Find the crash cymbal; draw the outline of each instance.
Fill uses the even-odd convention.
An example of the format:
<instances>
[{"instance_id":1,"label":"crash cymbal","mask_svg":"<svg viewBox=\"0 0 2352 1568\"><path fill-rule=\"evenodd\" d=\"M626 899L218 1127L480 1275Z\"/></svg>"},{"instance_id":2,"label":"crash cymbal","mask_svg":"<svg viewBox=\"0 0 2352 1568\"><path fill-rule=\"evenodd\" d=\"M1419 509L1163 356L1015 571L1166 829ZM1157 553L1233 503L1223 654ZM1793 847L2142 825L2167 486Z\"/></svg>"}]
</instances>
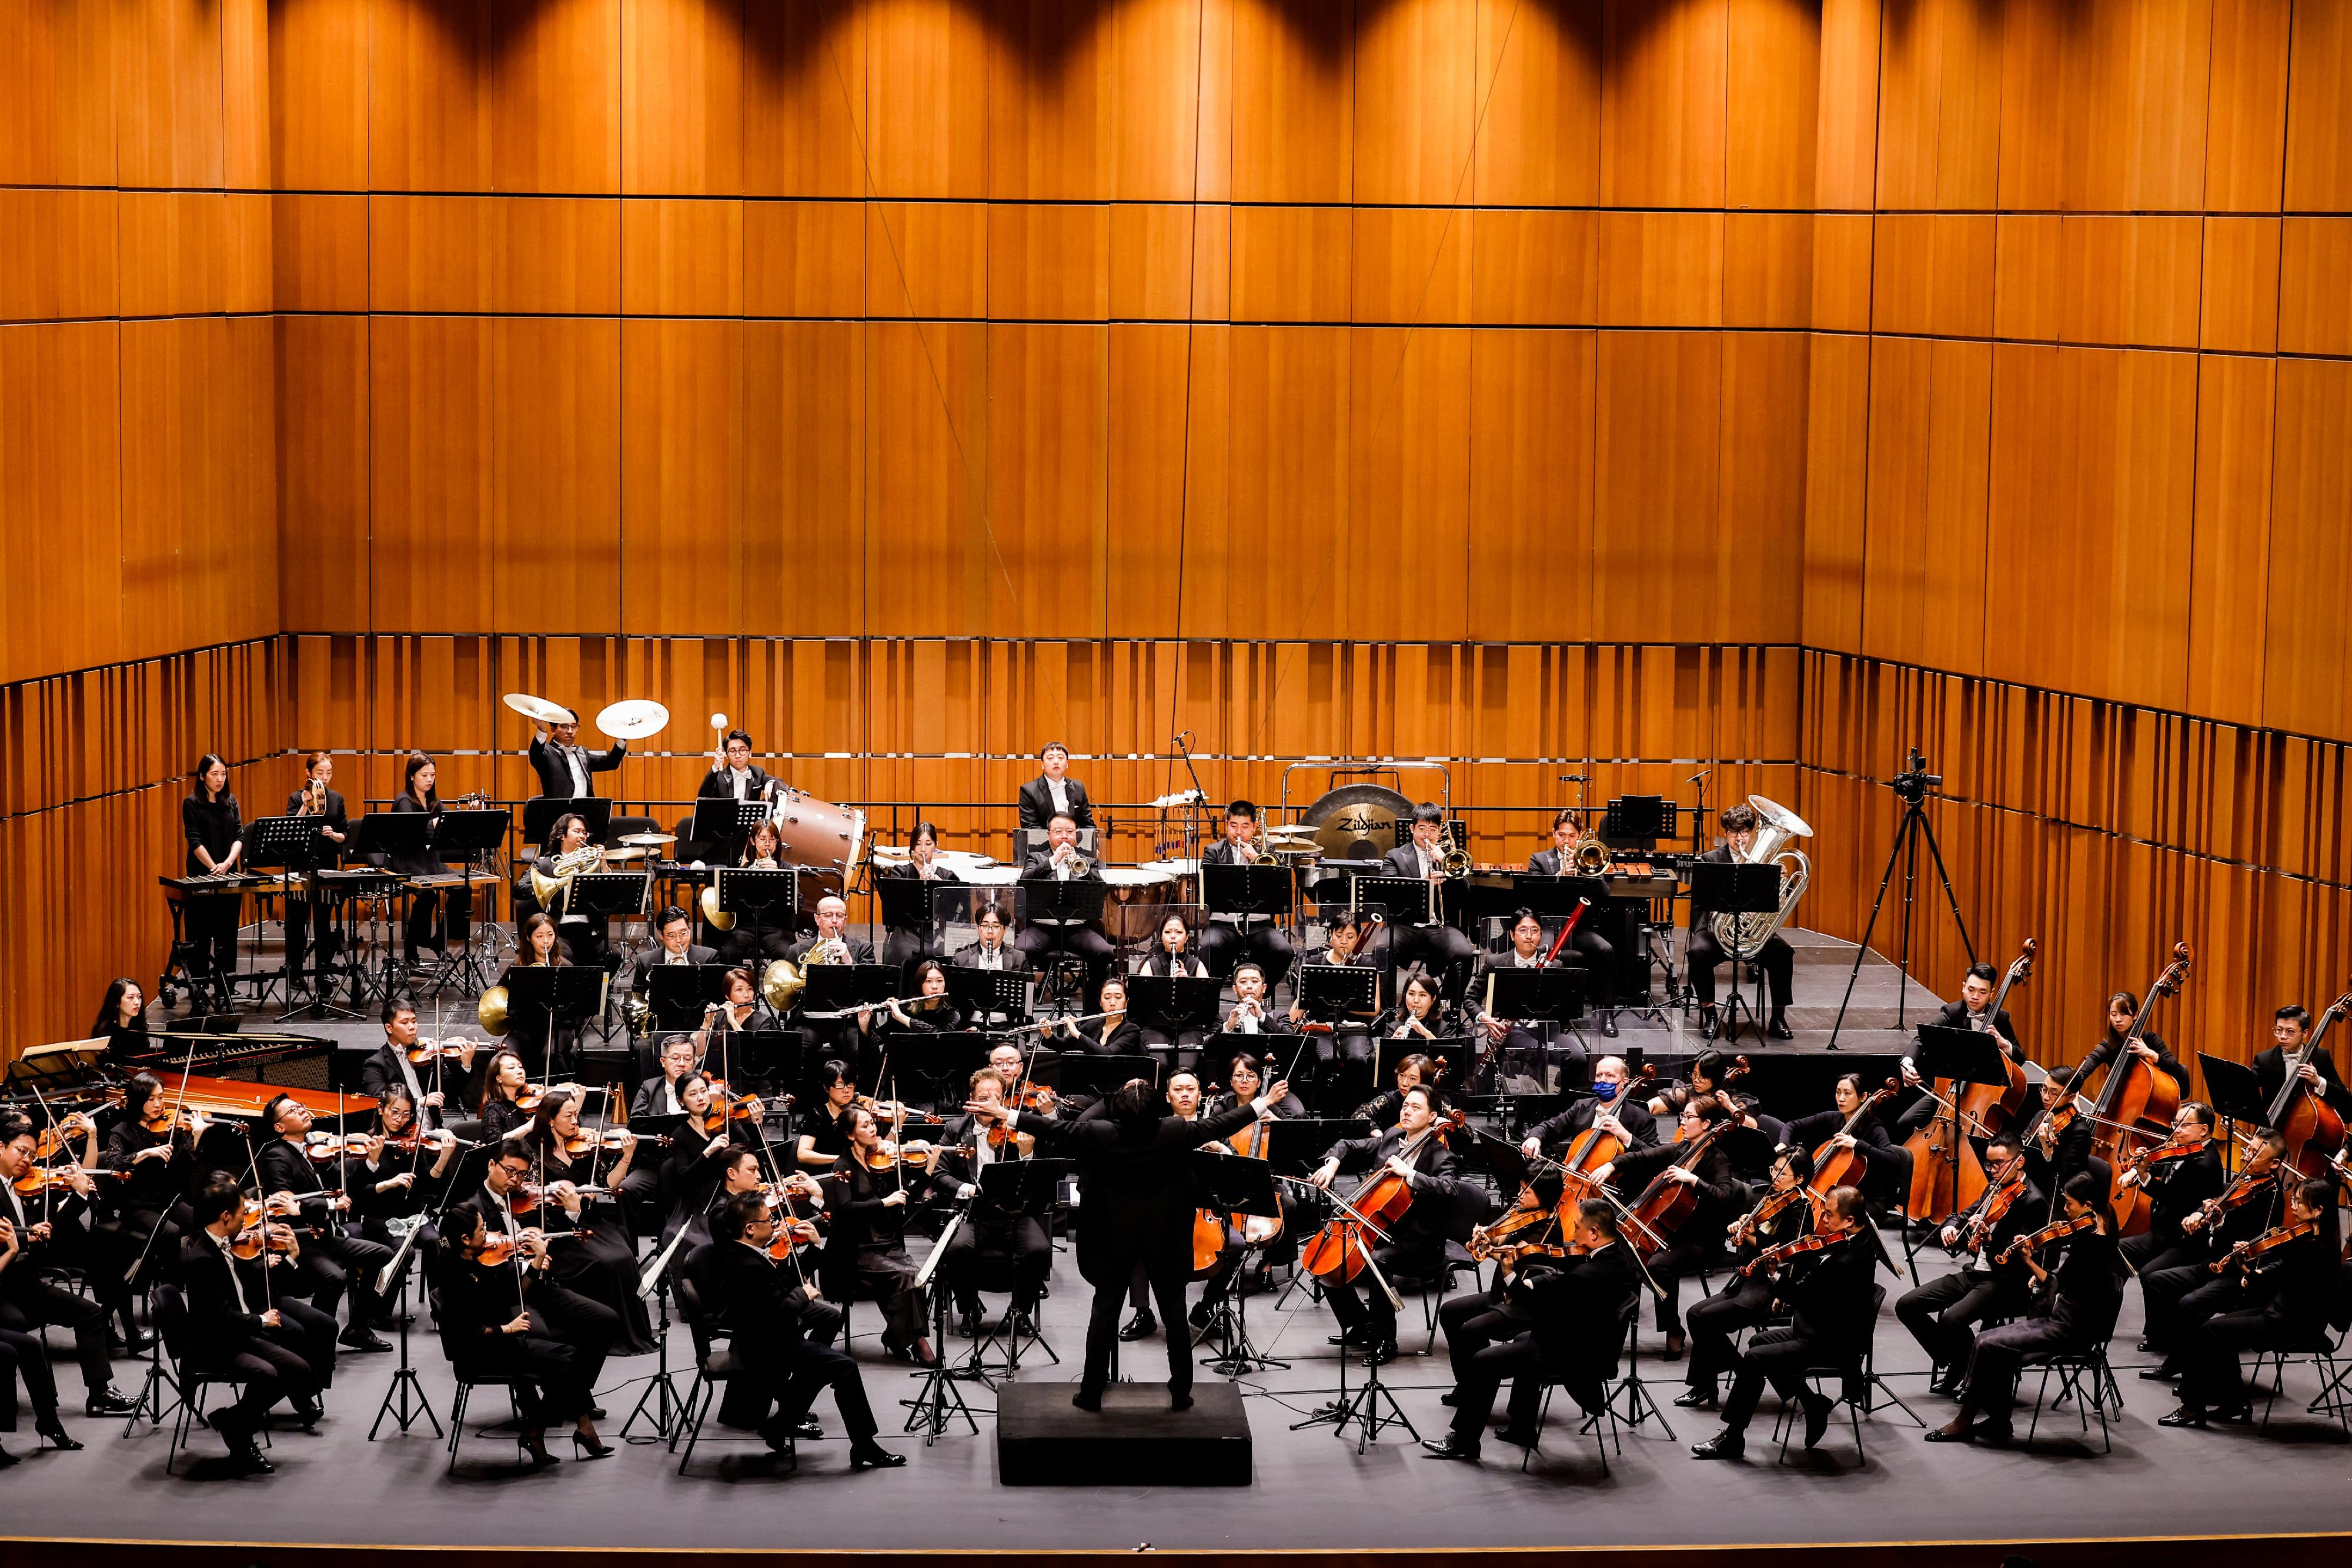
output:
<instances>
[{"instance_id":1,"label":"crash cymbal","mask_svg":"<svg viewBox=\"0 0 2352 1568\"><path fill-rule=\"evenodd\" d=\"M620 847L608 850L604 857L607 865L635 862L645 859L652 853L651 848L643 847Z\"/></svg>"},{"instance_id":2,"label":"crash cymbal","mask_svg":"<svg viewBox=\"0 0 2352 1568\"><path fill-rule=\"evenodd\" d=\"M502 699L506 706L537 723L549 725L576 723L576 716L569 710L541 697L526 693L507 693Z\"/></svg>"},{"instance_id":3,"label":"crash cymbal","mask_svg":"<svg viewBox=\"0 0 2352 1568\"><path fill-rule=\"evenodd\" d=\"M1304 824L1286 824L1278 826L1268 826L1264 831L1268 840L1284 839L1306 841L1314 839L1317 831L1313 827Z\"/></svg>"},{"instance_id":4,"label":"crash cymbal","mask_svg":"<svg viewBox=\"0 0 2352 1568\"><path fill-rule=\"evenodd\" d=\"M621 845L634 847L658 848L677 842L675 835L655 832L623 835L617 841Z\"/></svg>"},{"instance_id":5,"label":"crash cymbal","mask_svg":"<svg viewBox=\"0 0 2352 1568\"><path fill-rule=\"evenodd\" d=\"M643 738L657 733L667 726L670 716L666 706L649 699L630 699L609 705L597 715L595 724L598 730L608 737L625 741Z\"/></svg>"}]
</instances>

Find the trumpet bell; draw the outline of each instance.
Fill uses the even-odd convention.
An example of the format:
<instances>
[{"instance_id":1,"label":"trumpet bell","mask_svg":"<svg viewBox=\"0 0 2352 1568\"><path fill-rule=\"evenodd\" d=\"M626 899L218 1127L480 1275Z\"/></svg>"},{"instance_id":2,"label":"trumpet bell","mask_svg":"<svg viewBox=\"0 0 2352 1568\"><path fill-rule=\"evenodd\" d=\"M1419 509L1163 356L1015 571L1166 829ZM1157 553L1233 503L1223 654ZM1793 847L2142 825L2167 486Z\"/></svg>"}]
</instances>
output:
<instances>
[{"instance_id":1,"label":"trumpet bell","mask_svg":"<svg viewBox=\"0 0 2352 1568\"><path fill-rule=\"evenodd\" d=\"M508 989L501 986L494 986L486 989L478 999L477 1011L478 1023L487 1034L501 1039L508 1033L509 998Z\"/></svg>"},{"instance_id":2,"label":"trumpet bell","mask_svg":"<svg viewBox=\"0 0 2352 1568\"><path fill-rule=\"evenodd\" d=\"M761 982L761 995L779 1016L789 1011L806 986L803 969L787 959L777 959L771 962L763 970Z\"/></svg>"},{"instance_id":3,"label":"trumpet bell","mask_svg":"<svg viewBox=\"0 0 2352 1568\"><path fill-rule=\"evenodd\" d=\"M702 889L698 900L703 919L712 929L724 932L731 931L736 924L736 915L720 908L719 892L715 884Z\"/></svg>"}]
</instances>

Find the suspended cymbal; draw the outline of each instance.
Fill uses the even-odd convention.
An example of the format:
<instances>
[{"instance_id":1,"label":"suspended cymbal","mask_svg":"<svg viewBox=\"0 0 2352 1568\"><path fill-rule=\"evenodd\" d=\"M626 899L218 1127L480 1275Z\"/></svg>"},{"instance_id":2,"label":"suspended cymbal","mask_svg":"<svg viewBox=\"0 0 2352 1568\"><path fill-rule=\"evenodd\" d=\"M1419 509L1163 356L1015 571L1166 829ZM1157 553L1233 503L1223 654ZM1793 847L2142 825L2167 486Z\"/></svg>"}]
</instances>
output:
<instances>
[{"instance_id":1,"label":"suspended cymbal","mask_svg":"<svg viewBox=\"0 0 2352 1568\"><path fill-rule=\"evenodd\" d=\"M667 727L671 716L665 706L650 699L630 699L610 705L598 714L595 720L596 728L608 737L619 740L633 740L650 737Z\"/></svg>"},{"instance_id":2,"label":"suspended cymbal","mask_svg":"<svg viewBox=\"0 0 2352 1568\"><path fill-rule=\"evenodd\" d=\"M620 845L629 847L657 848L677 842L675 835L654 832L624 835L617 841Z\"/></svg>"},{"instance_id":3,"label":"suspended cymbal","mask_svg":"<svg viewBox=\"0 0 2352 1568\"><path fill-rule=\"evenodd\" d=\"M569 710L541 697L526 693L507 693L502 699L506 706L537 723L549 725L576 723L576 716Z\"/></svg>"},{"instance_id":4,"label":"suspended cymbal","mask_svg":"<svg viewBox=\"0 0 2352 1568\"><path fill-rule=\"evenodd\" d=\"M645 858L651 853L650 849L643 847L621 847L608 850L604 857L607 864L633 863Z\"/></svg>"}]
</instances>

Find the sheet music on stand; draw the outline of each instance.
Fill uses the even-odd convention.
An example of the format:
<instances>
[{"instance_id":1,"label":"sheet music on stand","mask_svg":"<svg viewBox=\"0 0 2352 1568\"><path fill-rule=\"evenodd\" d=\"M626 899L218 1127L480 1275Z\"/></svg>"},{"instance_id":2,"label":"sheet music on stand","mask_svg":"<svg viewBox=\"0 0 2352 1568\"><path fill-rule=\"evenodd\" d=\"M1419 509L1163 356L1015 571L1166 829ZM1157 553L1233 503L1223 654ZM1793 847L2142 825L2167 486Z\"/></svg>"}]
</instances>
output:
<instances>
[{"instance_id":1,"label":"sheet music on stand","mask_svg":"<svg viewBox=\"0 0 2352 1568\"><path fill-rule=\"evenodd\" d=\"M1097 881L1024 878L1021 885L1026 895L1028 921L1030 925L1100 925L1108 884Z\"/></svg>"},{"instance_id":2,"label":"sheet music on stand","mask_svg":"<svg viewBox=\"0 0 2352 1568\"><path fill-rule=\"evenodd\" d=\"M790 924L790 915L798 909L798 872L792 868L719 867L714 873L718 904L722 913L751 918L763 925ZM775 915L781 911L784 918L780 922Z\"/></svg>"},{"instance_id":3,"label":"sheet music on stand","mask_svg":"<svg viewBox=\"0 0 2352 1568\"><path fill-rule=\"evenodd\" d=\"M730 855L770 814L770 803L760 799L737 801L730 797L698 799L690 822L688 838L697 844L727 846Z\"/></svg>"},{"instance_id":4,"label":"sheet music on stand","mask_svg":"<svg viewBox=\"0 0 2352 1568\"><path fill-rule=\"evenodd\" d=\"M1556 965L1542 968L1497 968L1488 972L1493 989L1492 1016L1512 1020L1571 1023L1583 1015L1583 970Z\"/></svg>"},{"instance_id":5,"label":"sheet music on stand","mask_svg":"<svg viewBox=\"0 0 2352 1568\"><path fill-rule=\"evenodd\" d=\"M512 813L504 807L446 810L436 821L431 841L435 857L446 862L474 861L492 854L505 843L512 822Z\"/></svg>"},{"instance_id":6,"label":"sheet music on stand","mask_svg":"<svg viewBox=\"0 0 2352 1568\"><path fill-rule=\"evenodd\" d=\"M1304 963L1293 968L1297 999L1310 1019L1333 1023L1344 1019L1369 1019L1377 1016L1381 1008L1381 975L1377 967Z\"/></svg>"},{"instance_id":7,"label":"sheet music on stand","mask_svg":"<svg viewBox=\"0 0 2352 1568\"><path fill-rule=\"evenodd\" d=\"M1440 1088L1452 1087L1458 1095L1477 1053L1477 1042L1466 1036L1450 1035L1426 1040L1416 1034L1404 1039L1381 1034L1374 1040L1373 1074L1375 1085L1389 1085L1393 1078L1396 1063L1407 1056L1416 1054L1427 1056L1440 1066Z\"/></svg>"},{"instance_id":8,"label":"sheet music on stand","mask_svg":"<svg viewBox=\"0 0 2352 1568\"><path fill-rule=\"evenodd\" d=\"M1673 838L1676 807L1664 797L1652 795L1624 795L1611 799L1605 808L1600 836L1608 847L1624 849L1654 849L1660 839Z\"/></svg>"},{"instance_id":9,"label":"sheet music on stand","mask_svg":"<svg viewBox=\"0 0 2352 1568\"><path fill-rule=\"evenodd\" d=\"M967 1019L982 1023L1000 1019L1009 1022L1025 1021L1030 1016L1035 975L1028 970L986 971L950 965L945 967L949 997Z\"/></svg>"},{"instance_id":10,"label":"sheet music on stand","mask_svg":"<svg viewBox=\"0 0 2352 1568\"><path fill-rule=\"evenodd\" d=\"M327 819L314 815L261 817L244 823L244 865L249 870L277 869L299 876L317 869Z\"/></svg>"},{"instance_id":11,"label":"sheet music on stand","mask_svg":"<svg viewBox=\"0 0 2352 1568\"><path fill-rule=\"evenodd\" d=\"M498 983L509 991L509 1012L525 1006L545 1009L551 1019L577 1023L603 1012L609 977L599 967L579 966L530 965L509 967Z\"/></svg>"},{"instance_id":12,"label":"sheet music on stand","mask_svg":"<svg viewBox=\"0 0 2352 1568\"><path fill-rule=\"evenodd\" d=\"M799 1001L800 1012L805 1014L856 1009L878 1004L899 995L900 970L897 966L877 964L804 965L803 972L805 984Z\"/></svg>"},{"instance_id":13,"label":"sheet music on stand","mask_svg":"<svg viewBox=\"0 0 2352 1568\"><path fill-rule=\"evenodd\" d=\"M1263 918L1284 919L1292 915L1295 905L1295 878L1289 867L1263 862L1247 865L1202 864L1201 904L1211 915L1238 915L1246 921Z\"/></svg>"},{"instance_id":14,"label":"sheet music on stand","mask_svg":"<svg viewBox=\"0 0 2352 1568\"><path fill-rule=\"evenodd\" d=\"M593 917L625 916L643 919L647 911L653 877L649 872L595 871L580 873L572 878L567 911Z\"/></svg>"},{"instance_id":15,"label":"sheet music on stand","mask_svg":"<svg viewBox=\"0 0 2352 1568\"><path fill-rule=\"evenodd\" d=\"M1419 925L1435 922L1435 884L1424 879L1387 875L1357 874L1350 877L1350 904L1359 908L1369 906L1384 910L1389 922Z\"/></svg>"}]
</instances>

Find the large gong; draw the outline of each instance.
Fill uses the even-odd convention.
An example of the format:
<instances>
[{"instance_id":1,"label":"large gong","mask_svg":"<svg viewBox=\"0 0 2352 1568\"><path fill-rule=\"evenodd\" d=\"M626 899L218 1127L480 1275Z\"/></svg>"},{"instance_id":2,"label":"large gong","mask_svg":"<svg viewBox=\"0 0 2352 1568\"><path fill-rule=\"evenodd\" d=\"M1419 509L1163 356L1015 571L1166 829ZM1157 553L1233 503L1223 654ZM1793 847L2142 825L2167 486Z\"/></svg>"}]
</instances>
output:
<instances>
[{"instance_id":1,"label":"large gong","mask_svg":"<svg viewBox=\"0 0 2352 1568\"><path fill-rule=\"evenodd\" d=\"M1398 790L1373 784L1351 784L1329 790L1307 807L1299 820L1315 830L1316 840L1323 857L1344 860L1377 860L1395 847L1401 839L1400 823L1410 823L1413 804Z\"/></svg>"}]
</instances>

